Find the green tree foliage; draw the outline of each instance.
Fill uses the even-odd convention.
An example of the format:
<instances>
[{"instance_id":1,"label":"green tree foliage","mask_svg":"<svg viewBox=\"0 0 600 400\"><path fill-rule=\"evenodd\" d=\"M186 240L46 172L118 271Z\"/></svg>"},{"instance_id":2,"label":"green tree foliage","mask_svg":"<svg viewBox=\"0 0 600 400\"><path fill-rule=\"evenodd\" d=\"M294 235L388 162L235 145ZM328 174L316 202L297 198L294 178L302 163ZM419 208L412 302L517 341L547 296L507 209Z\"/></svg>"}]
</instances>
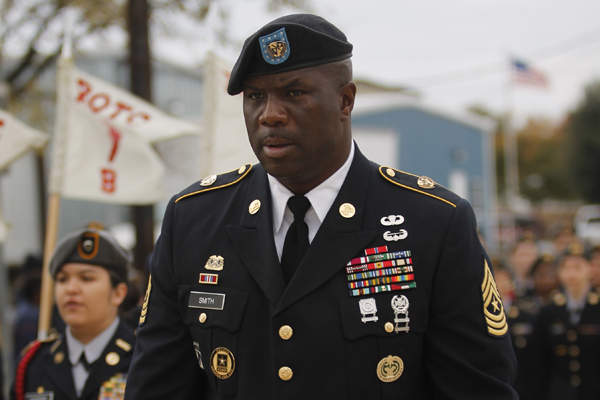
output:
<instances>
[{"instance_id":1,"label":"green tree foliage","mask_svg":"<svg viewBox=\"0 0 600 400\"><path fill-rule=\"evenodd\" d=\"M520 195L534 202L548 199L561 200L572 200L577 198L577 191L573 184L571 177L572 172L569 164L568 155L565 150L567 146L567 137L564 123L556 125L547 120L531 119L522 130L518 132L517 144L518 148Z\"/></svg>"},{"instance_id":2,"label":"green tree foliage","mask_svg":"<svg viewBox=\"0 0 600 400\"><path fill-rule=\"evenodd\" d=\"M579 192L584 200L591 203L600 203L600 80L588 84L585 88L584 96L577 108L571 113L568 127L569 159L573 169L573 179L577 184Z\"/></svg>"}]
</instances>

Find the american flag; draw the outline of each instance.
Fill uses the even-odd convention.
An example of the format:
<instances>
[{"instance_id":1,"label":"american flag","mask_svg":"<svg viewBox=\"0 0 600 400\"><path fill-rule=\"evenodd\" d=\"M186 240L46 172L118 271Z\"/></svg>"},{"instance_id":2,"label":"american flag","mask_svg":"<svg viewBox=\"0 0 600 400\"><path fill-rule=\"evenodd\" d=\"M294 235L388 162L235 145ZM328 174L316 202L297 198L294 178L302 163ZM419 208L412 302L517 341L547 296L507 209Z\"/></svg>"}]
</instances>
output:
<instances>
[{"instance_id":1,"label":"american flag","mask_svg":"<svg viewBox=\"0 0 600 400\"><path fill-rule=\"evenodd\" d=\"M545 74L531 67L526 63L521 60L513 59L511 63L512 77L513 81L517 83L527 84L537 86L544 87L548 87L548 80L545 75Z\"/></svg>"}]
</instances>

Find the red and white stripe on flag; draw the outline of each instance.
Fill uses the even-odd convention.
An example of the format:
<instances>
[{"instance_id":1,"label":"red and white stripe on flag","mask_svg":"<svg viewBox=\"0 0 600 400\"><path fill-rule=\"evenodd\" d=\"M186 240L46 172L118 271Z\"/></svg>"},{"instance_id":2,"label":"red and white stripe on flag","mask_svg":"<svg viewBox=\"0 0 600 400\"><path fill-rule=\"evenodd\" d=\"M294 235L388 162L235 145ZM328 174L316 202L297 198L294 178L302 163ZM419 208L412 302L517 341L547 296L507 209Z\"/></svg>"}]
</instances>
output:
<instances>
[{"instance_id":1,"label":"red and white stripe on flag","mask_svg":"<svg viewBox=\"0 0 600 400\"><path fill-rule=\"evenodd\" d=\"M528 64L521 60L513 59L511 63L512 78L515 83L519 83L526 84L543 87L548 87L548 80L545 74L533 68Z\"/></svg>"}]
</instances>

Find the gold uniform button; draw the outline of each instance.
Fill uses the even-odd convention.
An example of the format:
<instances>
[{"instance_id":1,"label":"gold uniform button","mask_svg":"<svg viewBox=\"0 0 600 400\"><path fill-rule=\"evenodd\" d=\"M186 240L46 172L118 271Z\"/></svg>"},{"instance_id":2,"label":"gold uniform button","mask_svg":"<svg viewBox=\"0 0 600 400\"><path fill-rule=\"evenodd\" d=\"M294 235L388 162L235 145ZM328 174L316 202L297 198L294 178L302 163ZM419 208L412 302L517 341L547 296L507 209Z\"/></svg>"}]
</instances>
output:
<instances>
[{"instance_id":1,"label":"gold uniform button","mask_svg":"<svg viewBox=\"0 0 600 400\"><path fill-rule=\"evenodd\" d=\"M44 388L43 386L39 386L37 389L37 393L40 394L42 394L44 392Z\"/></svg>"},{"instance_id":2,"label":"gold uniform button","mask_svg":"<svg viewBox=\"0 0 600 400\"><path fill-rule=\"evenodd\" d=\"M206 322L207 318L207 317L206 313L201 313L199 316L199 322L202 323Z\"/></svg>"},{"instance_id":3,"label":"gold uniform button","mask_svg":"<svg viewBox=\"0 0 600 400\"><path fill-rule=\"evenodd\" d=\"M581 383L581 378L577 375L572 375L570 379L571 386L575 387L579 387Z\"/></svg>"},{"instance_id":4,"label":"gold uniform button","mask_svg":"<svg viewBox=\"0 0 600 400\"><path fill-rule=\"evenodd\" d=\"M54 357L54 363L57 364L57 365L62 363L64 359L64 355L65 356L63 352L57 352Z\"/></svg>"},{"instance_id":5,"label":"gold uniform button","mask_svg":"<svg viewBox=\"0 0 600 400\"><path fill-rule=\"evenodd\" d=\"M577 334L574 330L570 330L566 332L567 340L570 342L575 342L577 339Z\"/></svg>"},{"instance_id":6,"label":"gold uniform button","mask_svg":"<svg viewBox=\"0 0 600 400\"><path fill-rule=\"evenodd\" d=\"M390 168L387 168L386 171L387 175L391 177L395 177L395 175L396 175L394 170Z\"/></svg>"},{"instance_id":7,"label":"gold uniform button","mask_svg":"<svg viewBox=\"0 0 600 400\"><path fill-rule=\"evenodd\" d=\"M354 206L352 204L348 203L343 203L339 208L339 212L342 217L347 218L351 218L355 215L356 211Z\"/></svg>"},{"instance_id":8,"label":"gold uniform button","mask_svg":"<svg viewBox=\"0 0 600 400\"><path fill-rule=\"evenodd\" d=\"M293 372L291 368L287 367L283 366L285 367L281 367L279 371L279 377L284 381L289 381L293 376Z\"/></svg>"},{"instance_id":9,"label":"gold uniform button","mask_svg":"<svg viewBox=\"0 0 600 400\"><path fill-rule=\"evenodd\" d=\"M106 355L105 360L108 365L113 366L117 365L120 361L120 356L115 352L111 352Z\"/></svg>"},{"instance_id":10,"label":"gold uniform button","mask_svg":"<svg viewBox=\"0 0 600 400\"><path fill-rule=\"evenodd\" d=\"M572 357L578 357L580 353L580 351L579 347L575 345L571 345L570 347L569 345L569 355Z\"/></svg>"},{"instance_id":11,"label":"gold uniform button","mask_svg":"<svg viewBox=\"0 0 600 400\"><path fill-rule=\"evenodd\" d=\"M394 330L394 324L390 323L392 322L387 322L384 327L385 331L388 333L392 333Z\"/></svg>"},{"instance_id":12,"label":"gold uniform button","mask_svg":"<svg viewBox=\"0 0 600 400\"><path fill-rule=\"evenodd\" d=\"M292 337L293 333L293 329L288 325L284 325L279 329L279 333L280 337L284 340L288 340Z\"/></svg>"},{"instance_id":13,"label":"gold uniform button","mask_svg":"<svg viewBox=\"0 0 600 400\"><path fill-rule=\"evenodd\" d=\"M573 372L578 372L580 369L580 362L576 360L572 360L571 362L570 360L570 370Z\"/></svg>"}]
</instances>

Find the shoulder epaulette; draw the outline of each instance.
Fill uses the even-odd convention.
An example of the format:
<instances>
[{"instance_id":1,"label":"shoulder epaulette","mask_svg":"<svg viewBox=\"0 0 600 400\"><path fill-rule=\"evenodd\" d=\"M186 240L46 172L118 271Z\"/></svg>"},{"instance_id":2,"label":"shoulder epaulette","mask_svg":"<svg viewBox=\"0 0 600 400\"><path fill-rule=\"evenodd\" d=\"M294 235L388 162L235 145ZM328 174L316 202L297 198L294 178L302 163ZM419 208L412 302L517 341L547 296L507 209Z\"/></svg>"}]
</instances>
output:
<instances>
[{"instance_id":1,"label":"shoulder epaulette","mask_svg":"<svg viewBox=\"0 0 600 400\"><path fill-rule=\"evenodd\" d=\"M47 338L39 340L38 339L34 340L31 342L20 351L21 356L25 356L32 347L39 343L40 345L44 343L49 343L54 341L58 339L61 335L55 333L50 335Z\"/></svg>"},{"instance_id":2,"label":"shoulder epaulette","mask_svg":"<svg viewBox=\"0 0 600 400\"><path fill-rule=\"evenodd\" d=\"M211 175L203 179L198 183L193 185L186 190L182 192L175 202L177 202L187 197L233 185L237 183L247 176L252 168L252 164L246 164L237 169L217 175Z\"/></svg>"},{"instance_id":3,"label":"shoulder epaulette","mask_svg":"<svg viewBox=\"0 0 600 400\"><path fill-rule=\"evenodd\" d=\"M454 207L456 207L456 205L460 199L459 196L442 186L434 182L432 179L425 176L419 176L388 167L380 166L379 171L383 178L396 185L415 192L437 199Z\"/></svg>"}]
</instances>

